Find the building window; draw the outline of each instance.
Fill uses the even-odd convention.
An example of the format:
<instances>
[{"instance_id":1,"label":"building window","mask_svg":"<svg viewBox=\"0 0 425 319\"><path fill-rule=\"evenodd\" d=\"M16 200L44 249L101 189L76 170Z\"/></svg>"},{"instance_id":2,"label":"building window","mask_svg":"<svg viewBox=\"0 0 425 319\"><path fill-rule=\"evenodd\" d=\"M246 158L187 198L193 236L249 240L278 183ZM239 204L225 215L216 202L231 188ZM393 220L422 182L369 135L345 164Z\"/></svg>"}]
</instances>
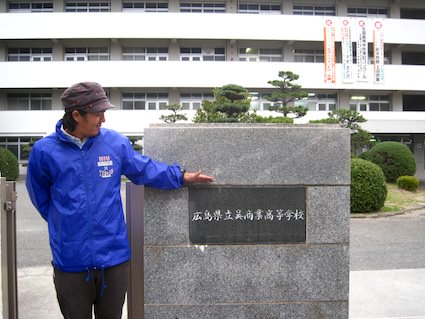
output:
<instances>
[{"instance_id":1,"label":"building window","mask_svg":"<svg viewBox=\"0 0 425 319\"><path fill-rule=\"evenodd\" d=\"M12 152L17 158L20 164L27 163L29 155L28 145L42 138L42 136L22 137L0 137L0 148L5 148Z\"/></svg>"},{"instance_id":2,"label":"building window","mask_svg":"<svg viewBox=\"0 0 425 319\"><path fill-rule=\"evenodd\" d=\"M304 15L331 16L335 16L336 14L335 6L331 6L311 5L294 5L293 8L293 14L296 15Z\"/></svg>"},{"instance_id":3,"label":"building window","mask_svg":"<svg viewBox=\"0 0 425 319\"><path fill-rule=\"evenodd\" d=\"M270 49L264 48L260 49L254 48L240 48L239 51L239 61L254 62L279 62L283 61L282 54L282 50L280 49Z\"/></svg>"},{"instance_id":4,"label":"building window","mask_svg":"<svg viewBox=\"0 0 425 319\"><path fill-rule=\"evenodd\" d=\"M215 96L211 93L181 93L180 98L180 104L184 110L196 110L200 108L202 104L203 101L206 100L213 101Z\"/></svg>"},{"instance_id":5,"label":"building window","mask_svg":"<svg viewBox=\"0 0 425 319\"><path fill-rule=\"evenodd\" d=\"M358 112L365 111L390 111L390 100L388 95L372 95L368 96L350 96L350 109Z\"/></svg>"},{"instance_id":6,"label":"building window","mask_svg":"<svg viewBox=\"0 0 425 319\"><path fill-rule=\"evenodd\" d=\"M406 111L425 112L425 95L419 94L403 94L402 104L403 108L403 111Z\"/></svg>"},{"instance_id":7,"label":"building window","mask_svg":"<svg viewBox=\"0 0 425 319\"><path fill-rule=\"evenodd\" d=\"M109 1L67 1L65 5L65 11L68 12L109 12L110 10L109 5Z\"/></svg>"},{"instance_id":8,"label":"building window","mask_svg":"<svg viewBox=\"0 0 425 319\"><path fill-rule=\"evenodd\" d=\"M52 110L52 97L50 93L8 93L7 96L7 110Z\"/></svg>"},{"instance_id":9,"label":"building window","mask_svg":"<svg viewBox=\"0 0 425 319\"><path fill-rule=\"evenodd\" d=\"M251 98L250 109L253 110L257 110L264 111L269 110L272 105L276 104L280 104L280 102L274 102L267 99L266 97L272 95L269 93L250 92L250 100Z\"/></svg>"},{"instance_id":10,"label":"building window","mask_svg":"<svg viewBox=\"0 0 425 319\"><path fill-rule=\"evenodd\" d=\"M125 12L168 12L168 2L162 2L140 1L123 1L122 7L122 11Z\"/></svg>"},{"instance_id":11,"label":"building window","mask_svg":"<svg viewBox=\"0 0 425 319\"><path fill-rule=\"evenodd\" d=\"M168 61L168 48L153 48L133 47L124 47L122 51L122 60L141 61Z\"/></svg>"},{"instance_id":12,"label":"building window","mask_svg":"<svg viewBox=\"0 0 425 319\"><path fill-rule=\"evenodd\" d=\"M333 111L337 109L337 94L313 93L308 93L307 97L303 99L295 101L294 104L296 106L302 106L307 108L311 111Z\"/></svg>"},{"instance_id":13,"label":"building window","mask_svg":"<svg viewBox=\"0 0 425 319\"><path fill-rule=\"evenodd\" d=\"M29 61L33 62L42 61L52 61L52 48L9 48L8 51L8 61Z\"/></svg>"},{"instance_id":14,"label":"building window","mask_svg":"<svg viewBox=\"0 0 425 319\"><path fill-rule=\"evenodd\" d=\"M425 19L425 9L415 8L400 8L400 18L403 19Z\"/></svg>"},{"instance_id":15,"label":"building window","mask_svg":"<svg viewBox=\"0 0 425 319\"><path fill-rule=\"evenodd\" d=\"M386 8L375 8L355 7L348 7L347 10L347 15L350 17L366 17L383 18L387 18L388 16L388 9Z\"/></svg>"},{"instance_id":16,"label":"building window","mask_svg":"<svg viewBox=\"0 0 425 319\"><path fill-rule=\"evenodd\" d=\"M240 13L251 14L281 14L281 5L279 4L263 3L240 3L238 8L238 12Z\"/></svg>"},{"instance_id":17,"label":"building window","mask_svg":"<svg viewBox=\"0 0 425 319\"><path fill-rule=\"evenodd\" d=\"M294 52L294 61L297 62L304 62L319 63L323 63L324 61L324 50L307 50L295 49Z\"/></svg>"},{"instance_id":18,"label":"building window","mask_svg":"<svg viewBox=\"0 0 425 319\"><path fill-rule=\"evenodd\" d=\"M206 2L181 2L180 5L180 12L184 12L211 13L225 13L225 3L223 2L214 3Z\"/></svg>"},{"instance_id":19,"label":"building window","mask_svg":"<svg viewBox=\"0 0 425 319\"><path fill-rule=\"evenodd\" d=\"M163 110L167 108L168 104L168 93L122 93L122 109L127 110Z\"/></svg>"},{"instance_id":20,"label":"building window","mask_svg":"<svg viewBox=\"0 0 425 319\"><path fill-rule=\"evenodd\" d=\"M425 52L417 52L407 51L403 51L401 52L402 58L402 64L406 65L425 65Z\"/></svg>"},{"instance_id":21,"label":"building window","mask_svg":"<svg viewBox=\"0 0 425 319\"><path fill-rule=\"evenodd\" d=\"M23 2L11 2L11 0L8 4L8 12L17 12L21 13L28 12L53 12L53 2L29 2L31 1Z\"/></svg>"},{"instance_id":22,"label":"building window","mask_svg":"<svg viewBox=\"0 0 425 319\"><path fill-rule=\"evenodd\" d=\"M109 55L108 48L65 48L65 61L102 61L109 60Z\"/></svg>"},{"instance_id":23,"label":"building window","mask_svg":"<svg viewBox=\"0 0 425 319\"><path fill-rule=\"evenodd\" d=\"M225 48L192 48L184 47L180 49L180 57L181 61L225 61Z\"/></svg>"}]
</instances>

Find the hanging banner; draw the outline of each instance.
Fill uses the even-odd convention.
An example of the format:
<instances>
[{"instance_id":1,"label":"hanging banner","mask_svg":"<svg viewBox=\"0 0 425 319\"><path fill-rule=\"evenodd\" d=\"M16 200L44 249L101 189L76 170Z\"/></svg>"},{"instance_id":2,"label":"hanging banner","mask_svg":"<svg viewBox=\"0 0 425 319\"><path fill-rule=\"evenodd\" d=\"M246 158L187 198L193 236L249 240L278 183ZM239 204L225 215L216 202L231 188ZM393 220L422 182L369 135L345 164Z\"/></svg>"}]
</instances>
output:
<instances>
[{"instance_id":1,"label":"hanging banner","mask_svg":"<svg viewBox=\"0 0 425 319\"><path fill-rule=\"evenodd\" d=\"M379 84L384 84L384 47L383 26L382 21L374 21L373 37L374 59L374 83Z\"/></svg>"},{"instance_id":2,"label":"hanging banner","mask_svg":"<svg viewBox=\"0 0 425 319\"><path fill-rule=\"evenodd\" d=\"M353 49L352 38L352 33L350 24L350 20L346 19L342 19L341 34L342 58L342 83L354 83Z\"/></svg>"},{"instance_id":3,"label":"hanging banner","mask_svg":"<svg viewBox=\"0 0 425 319\"><path fill-rule=\"evenodd\" d=\"M359 20L357 26L357 37L356 54L357 76L357 81L362 82L367 82L368 80L367 72L368 58L368 46L366 28L366 22L363 20Z\"/></svg>"},{"instance_id":4,"label":"hanging banner","mask_svg":"<svg viewBox=\"0 0 425 319\"><path fill-rule=\"evenodd\" d=\"M324 28L324 68L325 66L324 75L324 83L336 83L335 70L335 27L332 26L332 21L328 19Z\"/></svg>"}]
</instances>

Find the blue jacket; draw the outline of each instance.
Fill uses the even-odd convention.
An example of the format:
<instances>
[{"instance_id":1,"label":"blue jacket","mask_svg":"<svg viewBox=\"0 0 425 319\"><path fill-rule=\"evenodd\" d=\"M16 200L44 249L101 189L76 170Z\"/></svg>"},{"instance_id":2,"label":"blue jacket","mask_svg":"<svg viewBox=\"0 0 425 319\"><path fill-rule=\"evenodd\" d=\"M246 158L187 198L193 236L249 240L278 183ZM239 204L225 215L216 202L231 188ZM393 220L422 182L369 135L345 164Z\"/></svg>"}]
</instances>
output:
<instances>
[{"instance_id":1,"label":"blue jacket","mask_svg":"<svg viewBox=\"0 0 425 319\"><path fill-rule=\"evenodd\" d=\"M62 120L56 124L56 132L40 140L34 144L29 158L26 184L31 200L41 215L48 223L49 237L54 266L65 272L78 272L96 268L105 268L117 265L130 259L130 251L120 194L121 176L124 175L134 183L164 189L180 188L183 184L182 176L179 165L170 165L150 159L134 151L126 137L112 130L102 128L97 136L89 138L81 149L75 144L61 131Z\"/></svg>"}]
</instances>

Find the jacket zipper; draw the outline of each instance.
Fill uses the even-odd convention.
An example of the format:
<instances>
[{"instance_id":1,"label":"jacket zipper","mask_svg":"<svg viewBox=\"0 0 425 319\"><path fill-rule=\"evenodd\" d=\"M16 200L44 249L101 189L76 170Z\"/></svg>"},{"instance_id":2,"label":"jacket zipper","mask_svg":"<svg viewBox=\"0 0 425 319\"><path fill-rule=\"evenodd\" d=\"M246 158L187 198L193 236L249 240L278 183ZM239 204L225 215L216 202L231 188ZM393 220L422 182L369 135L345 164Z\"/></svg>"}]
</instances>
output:
<instances>
[{"instance_id":1,"label":"jacket zipper","mask_svg":"<svg viewBox=\"0 0 425 319\"><path fill-rule=\"evenodd\" d=\"M86 160L86 154L85 152L82 148L81 150L83 166L83 175L85 191L86 195L87 213L87 221L89 228L89 241L91 264L91 268L94 268L95 266L94 250L93 249L94 245L93 244L93 222L92 222L90 198L89 194L90 194L89 190L87 174L87 168L85 158Z\"/></svg>"}]
</instances>

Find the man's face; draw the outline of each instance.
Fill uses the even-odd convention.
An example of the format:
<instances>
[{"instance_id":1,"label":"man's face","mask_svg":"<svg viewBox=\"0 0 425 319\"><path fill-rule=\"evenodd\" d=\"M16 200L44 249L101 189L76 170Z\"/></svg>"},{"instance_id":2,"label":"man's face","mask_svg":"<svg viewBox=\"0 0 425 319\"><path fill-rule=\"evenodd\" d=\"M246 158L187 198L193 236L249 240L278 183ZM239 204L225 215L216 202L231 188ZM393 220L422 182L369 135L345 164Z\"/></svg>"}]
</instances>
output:
<instances>
[{"instance_id":1,"label":"man's face","mask_svg":"<svg viewBox=\"0 0 425 319\"><path fill-rule=\"evenodd\" d=\"M77 138L83 139L86 137L91 137L96 136L99 132L102 124L105 120L104 111L100 112L89 112L84 115L80 115L78 111L74 116L74 118L78 124L74 132L72 132L74 136L79 137Z\"/></svg>"}]
</instances>

